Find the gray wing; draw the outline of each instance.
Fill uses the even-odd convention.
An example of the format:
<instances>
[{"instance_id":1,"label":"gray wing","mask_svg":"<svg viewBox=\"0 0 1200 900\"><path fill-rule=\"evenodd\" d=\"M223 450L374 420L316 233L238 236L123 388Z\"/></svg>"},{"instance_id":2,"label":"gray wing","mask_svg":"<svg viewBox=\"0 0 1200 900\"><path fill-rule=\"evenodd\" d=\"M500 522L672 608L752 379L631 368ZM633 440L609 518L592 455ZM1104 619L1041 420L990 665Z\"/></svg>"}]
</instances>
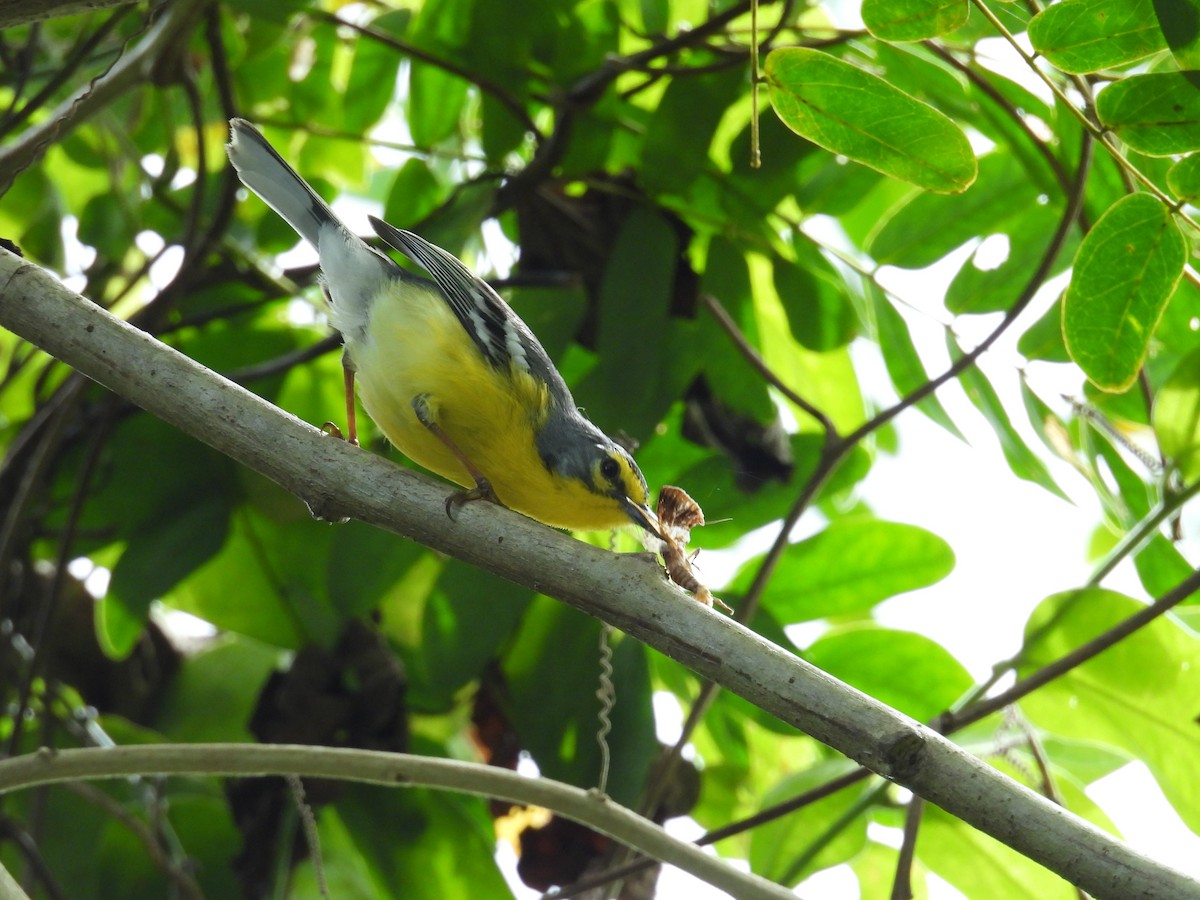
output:
<instances>
[{"instance_id":1,"label":"gray wing","mask_svg":"<svg viewBox=\"0 0 1200 900\"><path fill-rule=\"evenodd\" d=\"M466 331L492 365L499 367L515 366L536 376L548 386L556 401L570 409L575 407L569 391L537 338L496 292L453 255L411 232L398 229L372 215L370 222L377 235L390 246L409 257L427 271L444 295L450 307Z\"/></svg>"}]
</instances>

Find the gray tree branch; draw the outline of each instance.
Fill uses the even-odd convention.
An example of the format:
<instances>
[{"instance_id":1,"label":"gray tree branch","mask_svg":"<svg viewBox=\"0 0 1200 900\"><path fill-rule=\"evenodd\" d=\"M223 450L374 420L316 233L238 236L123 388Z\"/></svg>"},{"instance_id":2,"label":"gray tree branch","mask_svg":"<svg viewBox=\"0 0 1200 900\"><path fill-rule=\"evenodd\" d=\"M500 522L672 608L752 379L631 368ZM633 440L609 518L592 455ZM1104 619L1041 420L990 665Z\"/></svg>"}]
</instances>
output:
<instances>
[{"instance_id":1,"label":"gray tree branch","mask_svg":"<svg viewBox=\"0 0 1200 900\"><path fill-rule=\"evenodd\" d=\"M387 786L427 786L551 809L655 858L662 859L735 896L747 900L789 900L793 893L756 875L742 872L691 844L668 835L664 829L599 794L547 779L531 779L510 770L453 760L374 751L292 745L194 744L186 745L147 745L40 752L0 761L0 791L92 778L114 778L135 775L206 775L241 776L291 774L307 777L340 779Z\"/></svg>"},{"instance_id":2,"label":"gray tree branch","mask_svg":"<svg viewBox=\"0 0 1200 900\"><path fill-rule=\"evenodd\" d=\"M295 493L325 519L353 516L558 599L622 630L894 782L904 786L1099 898L1200 899L1200 884L1151 859L995 770L937 733L835 679L725 617L695 602L664 580L659 568L642 555L614 555L488 503L467 505L452 522L443 511L447 486L322 434L66 289L46 271L0 250L0 324L103 385Z\"/></svg>"}]
</instances>

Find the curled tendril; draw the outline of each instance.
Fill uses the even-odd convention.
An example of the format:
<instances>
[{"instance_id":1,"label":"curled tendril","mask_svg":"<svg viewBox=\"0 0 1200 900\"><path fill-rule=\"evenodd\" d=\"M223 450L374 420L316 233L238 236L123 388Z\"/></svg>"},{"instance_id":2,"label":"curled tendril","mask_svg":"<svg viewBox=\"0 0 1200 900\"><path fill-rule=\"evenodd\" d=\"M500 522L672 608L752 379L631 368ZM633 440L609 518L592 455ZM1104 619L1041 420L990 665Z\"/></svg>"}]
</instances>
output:
<instances>
[{"instance_id":1,"label":"curled tendril","mask_svg":"<svg viewBox=\"0 0 1200 900\"><path fill-rule=\"evenodd\" d=\"M612 729L611 713L616 701L615 686L612 679L614 670L612 662L613 652L610 640L613 629L611 625L602 622L599 639L599 662L600 668L599 685L595 695L600 702L598 717L599 726L595 736L600 749L601 761L597 790L602 794L606 792L608 774L610 765L610 749L606 738Z\"/></svg>"}]
</instances>

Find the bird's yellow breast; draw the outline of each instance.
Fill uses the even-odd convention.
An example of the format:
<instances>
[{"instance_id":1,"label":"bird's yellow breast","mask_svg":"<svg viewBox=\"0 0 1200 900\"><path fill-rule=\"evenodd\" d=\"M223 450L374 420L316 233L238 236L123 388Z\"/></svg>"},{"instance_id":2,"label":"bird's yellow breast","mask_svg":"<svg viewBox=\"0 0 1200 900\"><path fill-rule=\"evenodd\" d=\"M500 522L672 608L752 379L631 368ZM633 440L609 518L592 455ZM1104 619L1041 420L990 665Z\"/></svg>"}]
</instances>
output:
<instances>
[{"instance_id":1,"label":"bird's yellow breast","mask_svg":"<svg viewBox=\"0 0 1200 900\"><path fill-rule=\"evenodd\" d=\"M579 481L555 475L547 469L535 447L535 436L547 411L548 390L526 372L511 368L506 372L489 365L440 294L422 284L396 281L372 303L365 336L347 343L364 409L392 443L414 462L466 488L474 485L473 479L452 452L417 418L412 399L423 395L429 412L451 440L488 480L499 499L508 507L550 525L578 530L596 530L626 525L630 521L616 500L590 491Z\"/></svg>"}]
</instances>

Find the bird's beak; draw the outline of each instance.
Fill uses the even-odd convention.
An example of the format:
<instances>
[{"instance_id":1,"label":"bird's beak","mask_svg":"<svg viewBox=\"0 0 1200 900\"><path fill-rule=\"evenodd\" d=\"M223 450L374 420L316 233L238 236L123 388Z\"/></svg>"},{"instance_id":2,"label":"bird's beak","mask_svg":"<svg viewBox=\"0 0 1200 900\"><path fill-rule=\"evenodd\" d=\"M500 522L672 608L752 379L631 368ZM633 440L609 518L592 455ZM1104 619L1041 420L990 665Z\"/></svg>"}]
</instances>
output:
<instances>
[{"instance_id":1,"label":"bird's beak","mask_svg":"<svg viewBox=\"0 0 1200 900\"><path fill-rule=\"evenodd\" d=\"M621 502L626 513L635 524L661 540L665 540L660 532L657 516L646 505L636 503L626 496Z\"/></svg>"}]
</instances>

